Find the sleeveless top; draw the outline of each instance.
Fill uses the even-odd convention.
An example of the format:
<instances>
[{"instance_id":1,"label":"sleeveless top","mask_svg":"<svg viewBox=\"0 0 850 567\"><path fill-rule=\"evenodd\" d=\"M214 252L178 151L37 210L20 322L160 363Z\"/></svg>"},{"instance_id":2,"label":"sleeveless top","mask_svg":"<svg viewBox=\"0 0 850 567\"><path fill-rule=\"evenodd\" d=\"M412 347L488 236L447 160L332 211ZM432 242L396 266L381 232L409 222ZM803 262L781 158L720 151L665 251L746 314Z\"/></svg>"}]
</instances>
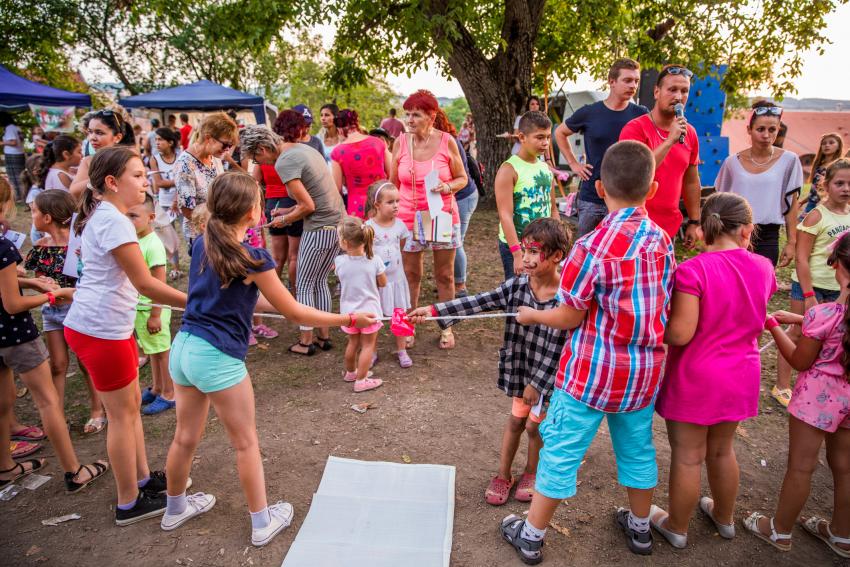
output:
<instances>
[{"instance_id":1,"label":"sleeveless top","mask_svg":"<svg viewBox=\"0 0 850 567\"><path fill-rule=\"evenodd\" d=\"M260 164L265 187L265 199L271 199L284 198L288 197L288 192L286 187L277 173L273 164L267 165Z\"/></svg>"},{"instance_id":2,"label":"sleeveless top","mask_svg":"<svg viewBox=\"0 0 850 567\"><path fill-rule=\"evenodd\" d=\"M51 167L48 171L45 181L45 185L44 190L62 190L68 192L70 187L64 185L61 180L63 175L72 182L73 180L73 176L67 172L58 168Z\"/></svg>"},{"instance_id":3,"label":"sleeveless top","mask_svg":"<svg viewBox=\"0 0 850 567\"><path fill-rule=\"evenodd\" d=\"M450 134L441 132L441 138L438 150L429 161L414 161L408 148L408 144L412 136L403 135L397 158L400 198L398 218L403 221L409 230L413 228L415 212L428 209L427 198L424 187L424 180L427 174L433 169L437 169L440 181L448 183L454 178L450 165L451 158L448 147L449 143L455 143ZM452 214L452 224L459 224L460 220L455 198L453 194L441 195L443 202L442 210ZM412 185L415 176L415 189Z\"/></svg>"},{"instance_id":4,"label":"sleeveless top","mask_svg":"<svg viewBox=\"0 0 850 567\"><path fill-rule=\"evenodd\" d=\"M538 218L551 217L552 203L551 195L553 175L545 162L539 161L528 163L517 155L512 155L505 163L510 164L517 173L517 180L513 190L513 221L517 236L521 238L522 233L526 226ZM500 223L499 232L499 241L507 243L503 228Z\"/></svg>"}]
</instances>

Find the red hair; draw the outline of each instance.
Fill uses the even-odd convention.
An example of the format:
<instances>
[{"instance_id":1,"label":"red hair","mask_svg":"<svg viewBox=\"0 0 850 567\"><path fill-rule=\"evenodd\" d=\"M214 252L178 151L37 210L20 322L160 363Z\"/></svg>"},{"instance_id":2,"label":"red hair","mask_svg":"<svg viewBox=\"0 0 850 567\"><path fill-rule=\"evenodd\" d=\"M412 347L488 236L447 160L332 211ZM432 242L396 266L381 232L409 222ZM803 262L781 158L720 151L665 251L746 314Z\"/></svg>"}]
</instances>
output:
<instances>
[{"instance_id":1,"label":"red hair","mask_svg":"<svg viewBox=\"0 0 850 567\"><path fill-rule=\"evenodd\" d=\"M434 126L436 129L449 134L453 137L457 137L457 132L455 126L450 121L444 111L440 108L438 108L435 115Z\"/></svg>"},{"instance_id":2,"label":"red hair","mask_svg":"<svg viewBox=\"0 0 850 567\"><path fill-rule=\"evenodd\" d=\"M307 125L302 113L289 109L279 113L276 119L272 130L287 142L297 142L304 134L307 130Z\"/></svg>"},{"instance_id":3,"label":"red hair","mask_svg":"<svg viewBox=\"0 0 850 567\"><path fill-rule=\"evenodd\" d=\"M420 89L411 95L404 101L403 106L404 110L409 111L416 110L420 110L432 115L436 113L439 107L438 101L430 91L424 89Z\"/></svg>"},{"instance_id":4,"label":"red hair","mask_svg":"<svg viewBox=\"0 0 850 567\"><path fill-rule=\"evenodd\" d=\"M334 119L334 124L338 129L353 130L357 130L359 127L359 117L357 112L352 109L341 109Z\"/></svg>"}]
</instances>

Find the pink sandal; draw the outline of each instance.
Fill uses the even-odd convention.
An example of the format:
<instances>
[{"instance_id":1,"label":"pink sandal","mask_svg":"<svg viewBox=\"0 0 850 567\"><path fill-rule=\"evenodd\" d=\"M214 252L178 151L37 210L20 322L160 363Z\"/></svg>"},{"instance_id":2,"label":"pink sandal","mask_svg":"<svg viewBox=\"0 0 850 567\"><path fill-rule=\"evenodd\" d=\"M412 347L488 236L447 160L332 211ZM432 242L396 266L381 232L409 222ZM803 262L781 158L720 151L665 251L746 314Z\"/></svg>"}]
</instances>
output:
<instances>
[{"instance_id":1,"label":"pink sandal","mask_svg":"<svg viewBox=\"0 0 850 567\"><path fill-rule=\"evenodd\" d=\"M46 436L43 430L37 426L26 426L21 429L11 433L11 440L16 441L27 441L31 442L45 440Z\"/></svg>"},{"instance_id":2,"label":"pink sandal","mask_svg":"<svg viewBox=\"0 0 850 567\"><path fill-rule=\"evenodd\" d=\"M532 500L534 493L534 489L536 474L523 473L518 481L516 490L514 495L515 499L521 502L529 502Z\"/></svg>"},{"instance_id":3,"label":"pink sandal","mask_svg":"<svg viewBox=\"0 0 850 567\"><path fill-rule=\"evenodd\" d=\"M344 371L343 378L344 382L355 382L357 379L357 371L348 372L350 371ZM373 376L373 372L368 370L366 378Z\"/></svg>"},{"instance_id":4,"label":"pink sandal","mask_svg":"<svg viewBox=\"0 0 850 567\"><path fill-rule=\"evenodd\" d=\"M485 501L489 504L496 506L504 505L507 501L509 497L510 491L513 486L515 481L513 478L509 481L496 476L491 481L485 493Z\"/></svg>"}]
</instances>

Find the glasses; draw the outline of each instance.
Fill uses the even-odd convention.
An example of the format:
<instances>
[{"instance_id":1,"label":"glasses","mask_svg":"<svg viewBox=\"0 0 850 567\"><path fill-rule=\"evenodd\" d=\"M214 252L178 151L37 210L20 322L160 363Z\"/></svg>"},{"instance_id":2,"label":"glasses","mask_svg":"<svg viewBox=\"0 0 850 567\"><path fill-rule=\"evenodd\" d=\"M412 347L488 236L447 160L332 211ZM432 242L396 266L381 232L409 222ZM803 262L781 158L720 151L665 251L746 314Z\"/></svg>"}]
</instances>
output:
<instances>
[{"instance_id":1,"label":"glasses","mask_svg":"<svg viewBox=\"0 0 850 567\"><path fill-rule=\"evenodd\" d=\"M214 139L223 146L223 150L225 151L233 147L234 145L233 143L225 142L218 139Z\"/></svg>"},{"instance_id":2,"label":"glasses","mask_svg":"<svg viewBox=\"0 0 850 567\"><path fill-rule=\"evenodd\" d=\"M109 109L105 109L96 112L91 118L114 118L114 119L119 130L120 130L122 121L120 113L115 112Z\"/></svg>"},{"instance_id":3,"label":"glasses","mask_svg":"<svg viewBox=\"0 0 850 567\"><path fill-rule=\"evenodd\" d=\"M764 106L753 109L753 114L756 116L770 115L773 116L781 116L783 110L781 107L773 106L769 107Z\"/></svg>"},{"instance_id":4,"label":"glasses","mask_svg":"<svg viewBox=\"0 0 850 567\"><path fill-rule=\"evenodd\" d=\"M684 67L678 66L671 66L663 69L658 77L658 81L660 84L661 79L668 75L681 75L690 80L693 77L694 73L690 70Z\"/></svg>"}]
</instances>

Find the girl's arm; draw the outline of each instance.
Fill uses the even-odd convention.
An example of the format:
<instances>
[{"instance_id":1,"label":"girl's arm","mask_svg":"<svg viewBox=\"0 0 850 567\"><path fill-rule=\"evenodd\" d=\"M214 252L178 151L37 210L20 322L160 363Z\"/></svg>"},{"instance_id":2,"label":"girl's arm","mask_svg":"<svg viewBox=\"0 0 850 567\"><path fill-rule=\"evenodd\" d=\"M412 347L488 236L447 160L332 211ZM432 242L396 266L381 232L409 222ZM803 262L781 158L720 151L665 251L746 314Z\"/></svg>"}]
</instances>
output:
<instances>
[{"instance_id":1,"label":"girl's arm","mask_svg":"<svg viewBox=\"0 0 850 567\"><path fill-rule=\"evenodd\" d=\"M778 267L783 267L787 266L795 259L796 247L798 238L797 225L797 218L799 214L799 203L792 191L790 207L788 211L785 215L785 225L787 238L787 242L782 252Z\"/></svg>"},{"instance_id":2,"label":"girl's arm","mask_svg":"<svg viewBox=\"0 0 850 567\"><path fill-rule=\"evenodd\" d=\"M83 158L80 164L76 175L73 182L70 186L69 191L75 199L79 199L86 188L89 181L89 170L91 158L92 157L88 156Z\"/></svg>"},{"instance_id":3,"label":"girl's arm","mask_svg":"<svg viewBox=\"0 0 850 567\"><path fill-rule=\"evenodd\" d=\"M769 330L772 335L780 353L790 365L793 368L798 371L803 371L809 369L815 361L820 352L822 346L822 342L805 336L802 336L796 344L788 336L783 328L777 325Z\"/></svg>"},{"instance_id":4,"label":"girl's arm","mask_svg":"<svg viewBox=\"0 0 850 567\"><path fill-rule=\"evenodd\" d=\"M169 188L174 187L175 184L173 180L163 178L160 173L153 173L154 186L156 190L155 193L160 189L165 188Z\"/></svg>"},{"instance_id":5,"label":"girl's arm","mask_svg":"<svg viewBox=\"0 0 850 567\"><path fill-rule=\"evenodd\" d=\"M387 285L387 278L386 273L382 273L377 275L376 279L377 285L379 288L384 287Z\"/></svg>"},{"instance_id":6,"label":"girl's arm","mask_svg":"<svg viewBox=\"0 0 850 567\"><path fill-rule=\"evenodd\" d=\"M291 224L306 217L315 211L315 204L305 187L300 179L293 179L286 183L288 191L290 197L296 200L296 204L289 213L285 214L287 224ZM281 217L277 217L279 220Z\"/></svg>"},{"instance_id":7,"label":"girl's arm","mask_svg":"<svg viewBox=\"0 0 850 567\"><path fill-rule=\"evenodd\" d=\"M175 289L154 277L145 262L138 243L134 242L129 242L112 250L113 256L139 293L148 297L153 301L179 307L185 307L187 298L186 294Z\"/></svg>"},{"instance_id":8,"label":"girl's arm","mask_svg":"<svg viewBox=\"0 0 850 567\"><path fill-rule=\"evenodd\" d=\"M401 142L401 138L405 135L403 134L394 141L391 157L391 162L389 172L389 181L399 188L398 163L398 156Z\"/></svg>"},{"instance_id":9,"label":"girl's arm","mask_svg":"<svg viewBox=\"0 0 850 567\"><path fill-rule=\"evenodd\" d=\"M812 280L809 261L813 250L816 236L804 231L798 231L797 236L796 255L796 272L800 286L804 293L813 291ZM821 220L821 215L819 211L814 210L806 216L803 222L803 226L808 227L813 226ZM814 306L817 301L814 297L805 298L805 308L808 309Z\"/></svg>"},{"instance_id":10,"label":"girl's arm","mask_svg":"<svg viewBox=\"0 0 850 567\"><path fill-rule=\"evenodd\" d=\"M45 294L29 295L27 296L21 295L18 280L17 269L15 264L10 264L0 270L0 297L4 310L8 313L12 315L28 311L49 302L49 297ZM69 300L73 297L74 288L61 288L52 293L57 300Z\"/></svg>"},{"instance_id":11,"label":"girl's arm","mask_svg":"<svg viewBox=\"0 0 850 567\"><path fill-rule=\"evenodd\" d=\"M70 187L74 179L74 177L70 175L71 174L62 170L59 178L60 181L66 189L70 189Z\"/></svg>"},{"instance_id":12,"label":"girl's arm","mask_svg":"<svg viewBox=\"0 0 850 567\"><path fill-rule=\"evenodd\" d=\"M671 311L664 335L664 342L669 345L678 346L684 346L692 340L697 327L700 312L699 297L694 295L679 291L673 293Z\"/></svg>"}]
</instances>

